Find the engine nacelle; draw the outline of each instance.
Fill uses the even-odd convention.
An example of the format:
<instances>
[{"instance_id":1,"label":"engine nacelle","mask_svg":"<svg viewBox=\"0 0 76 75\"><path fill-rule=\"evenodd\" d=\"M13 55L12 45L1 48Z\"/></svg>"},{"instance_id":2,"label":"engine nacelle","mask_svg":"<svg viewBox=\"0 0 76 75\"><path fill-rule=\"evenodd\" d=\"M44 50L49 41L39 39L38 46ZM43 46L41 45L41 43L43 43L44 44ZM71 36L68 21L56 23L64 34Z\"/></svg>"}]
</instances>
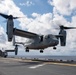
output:
<instances>
[{"instance_id":1,"label":"engine nacelle","mask_svg":"<svg viewBox=\"0 0 76 75\"><path fill-rule=\"evenodd\" d=\"M13 35L13 29L14 25L13 20L8 20L7 23L7 31L8 41L12 41Z\"/></svg>"},{"instance_id":2,"label":"engine nacelle","mask_svg":"<svg viewBox=\"0 0 76 75\"><path fill-rule=\"evenodd\" d=\"M61 46L66 46L66 31L64 30L62 30L58 33L63 36L60 37L60 42Z\"/></svg>"}]
</instances>

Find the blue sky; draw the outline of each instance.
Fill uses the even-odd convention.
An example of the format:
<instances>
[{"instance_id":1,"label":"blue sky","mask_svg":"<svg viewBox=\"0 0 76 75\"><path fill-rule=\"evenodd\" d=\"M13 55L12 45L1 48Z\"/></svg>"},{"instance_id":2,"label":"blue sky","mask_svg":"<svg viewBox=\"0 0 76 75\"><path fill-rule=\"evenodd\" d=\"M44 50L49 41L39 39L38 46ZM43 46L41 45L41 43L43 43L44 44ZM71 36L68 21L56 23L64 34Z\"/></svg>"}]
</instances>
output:
<instances>
[{"instance_id":1,"label":"blue sky","mask_svg":"<svg viewBox=\"0 0 76 75\"><path fill-rule=\"evenodd\" d=\"M53 7L52 7L48 4L47 0L14 0L14 2L15 2L17 6L21 8L21 12L22 10L25 15L26 13L28 17L31 16L31 15L33 12L42 14L52 12ZM29 2L29 5L25 4L28 2Z\"/></svg>"},{"instance_id":2,"label":"blue sky","mask_svg":"<svg viewBox=\"0 0 76 75\"><path fill-rule=\"evenodd\" d=\"M48 3L48 0L14 0L15 4L19 7L20 7L21 11L29 17L31 17L31 15L33 12L41 14L48 13L53 13L53 6ZM67 21L71 21L71 17L76 14L71 13L73 14L68 15L64 16L66 15L62 15L66 18ZM27 1L28 3L30 5L27 5ZM52 0L50 0L50 1L51 1ZM60 13L60 15L61 15L61 14Z\"/></svg>"},{"instance_id":3,"label":"blue sky","mask_svg":"<svg viewBox=\"0 0 76 75\"><path fill-rule=\"evenodd\" d=\"M58 30L54 29L57 28L59 24L63 24L65 26L71 26L76 27L76 0L69 0L71 1L67 0L0 0L0 12L3 13L7 14L11 14L16 17L16 16L19 17L23 17L25 18L21 18L17 20L14 20L14 26L17 28L25 30L39 34L45 34L43 35L52 34L58 34ZM76 55L76 31L74 30L70 30L68 31L67 32L67 46L65 47L61 47L59 44L58 46L56 51L55 51L51 48L49 48L45 49L44 53L41 55ZM2 22L6 20L5 19L1 17L0 18L0 30L1 28L0 35L1 33L0 42L0 48L5 47L5 49L10 48L8 47L13 48L9 45L12 45L7 41L6 28L6 23L4 23ZM20 37L16 37L17 42L18 41L22 41L26 39ZM39 51L33 51L33 53L32 52L32 50L29 54L35 54L39 54ZM20 52L22 53L24 52L24 47L22 47L23 50ZM2 37L4 37L5 35L5 38L2 39ZM4 41L5 39L5 43ZM20 51L20 49L18 50Z\"/></svg>"}]
</instances>

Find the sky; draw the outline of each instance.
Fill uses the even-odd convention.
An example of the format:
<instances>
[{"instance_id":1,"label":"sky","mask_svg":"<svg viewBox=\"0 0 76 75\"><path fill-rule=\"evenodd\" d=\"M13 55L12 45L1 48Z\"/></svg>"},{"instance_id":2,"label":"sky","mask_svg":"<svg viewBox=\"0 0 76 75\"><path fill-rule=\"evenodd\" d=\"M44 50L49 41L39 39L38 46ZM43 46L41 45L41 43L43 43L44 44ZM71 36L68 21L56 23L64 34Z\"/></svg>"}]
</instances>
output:
<instances>
[{"instance_id":1,"label":"sky","mask_svg":"<svg viewBox=\"0 0 76 75\"><path fill-rule=\"evenodd\" d=\"M27 31L33 32L34 33L46 35L49 34L58 34L59 30L56 29L57 27L58 29L60 24L66 26L76 27L76 0L0 0L0 12L3 13L10 15L11 14L16 17L24 17L16 20L14 20L14 27ZM18 54L27 55L76 55L76 30L67 30L67 45L65 47L61 47L60 45L57 46L57 50L53 50L53 48L49 48L45 49L43 54L40 54L38 50L36 51L31 51L28 53L25 52L25 48L23 46L19 47L19 51ZM3 49L3 50L8 49L14 49L13 45L12 47L12 42L8 42L7 40L6 29L6 20L4 18L0 17L0 49L4 48ZM24 41L27 39L20 37L16 37L16 41Z\"/></svg>"}]
</instances>

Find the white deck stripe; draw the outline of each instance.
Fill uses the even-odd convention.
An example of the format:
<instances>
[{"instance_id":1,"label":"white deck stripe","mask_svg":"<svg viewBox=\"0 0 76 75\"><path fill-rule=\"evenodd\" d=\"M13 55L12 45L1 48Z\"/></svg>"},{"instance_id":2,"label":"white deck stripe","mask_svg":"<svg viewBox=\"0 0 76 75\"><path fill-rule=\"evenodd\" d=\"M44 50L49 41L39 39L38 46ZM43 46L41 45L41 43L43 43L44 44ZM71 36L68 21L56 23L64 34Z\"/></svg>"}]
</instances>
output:
<instances>
[{"instance_id":1,"label":"white deck stripe","mask_svg":"<svg viewBox=\"0 0 76 75\"><path fill-rule=\"evenodd\" d=\"M29 68L34 69L45 65L47 64L40 64L38 65L37 65L29 67Z\"/></svg>"}]
</instances>

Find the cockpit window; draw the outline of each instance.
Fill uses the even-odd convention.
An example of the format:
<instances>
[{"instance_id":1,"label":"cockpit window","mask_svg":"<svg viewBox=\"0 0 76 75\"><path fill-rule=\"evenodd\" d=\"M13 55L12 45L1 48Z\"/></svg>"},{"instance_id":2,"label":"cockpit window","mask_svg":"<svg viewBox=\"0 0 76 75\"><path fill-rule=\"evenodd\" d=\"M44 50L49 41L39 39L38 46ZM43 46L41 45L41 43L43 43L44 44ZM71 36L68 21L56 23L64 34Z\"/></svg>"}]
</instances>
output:
<instances>
[{"instance_id":1,"label":"cockpit window","mask_svg":"<svg viewBox=\"0 0 76 75\"><path fill-rule=\"evenodd\" d=\"M51 37L48 35L44 37L46 38L44 39L47 39Z\"/></svg>"},{"instance_id":2,"label":"cockpit window","mask_svg":"<svg viewBox=\"0 0 76 75\"><path fill-rule=\"evenodd\" d=\"M48 38L52 39L56 39L57 38L53 35L49 34L50 35L46 35L45 38L46 39L50 39Z\"/></svg>"}]
</instances>

